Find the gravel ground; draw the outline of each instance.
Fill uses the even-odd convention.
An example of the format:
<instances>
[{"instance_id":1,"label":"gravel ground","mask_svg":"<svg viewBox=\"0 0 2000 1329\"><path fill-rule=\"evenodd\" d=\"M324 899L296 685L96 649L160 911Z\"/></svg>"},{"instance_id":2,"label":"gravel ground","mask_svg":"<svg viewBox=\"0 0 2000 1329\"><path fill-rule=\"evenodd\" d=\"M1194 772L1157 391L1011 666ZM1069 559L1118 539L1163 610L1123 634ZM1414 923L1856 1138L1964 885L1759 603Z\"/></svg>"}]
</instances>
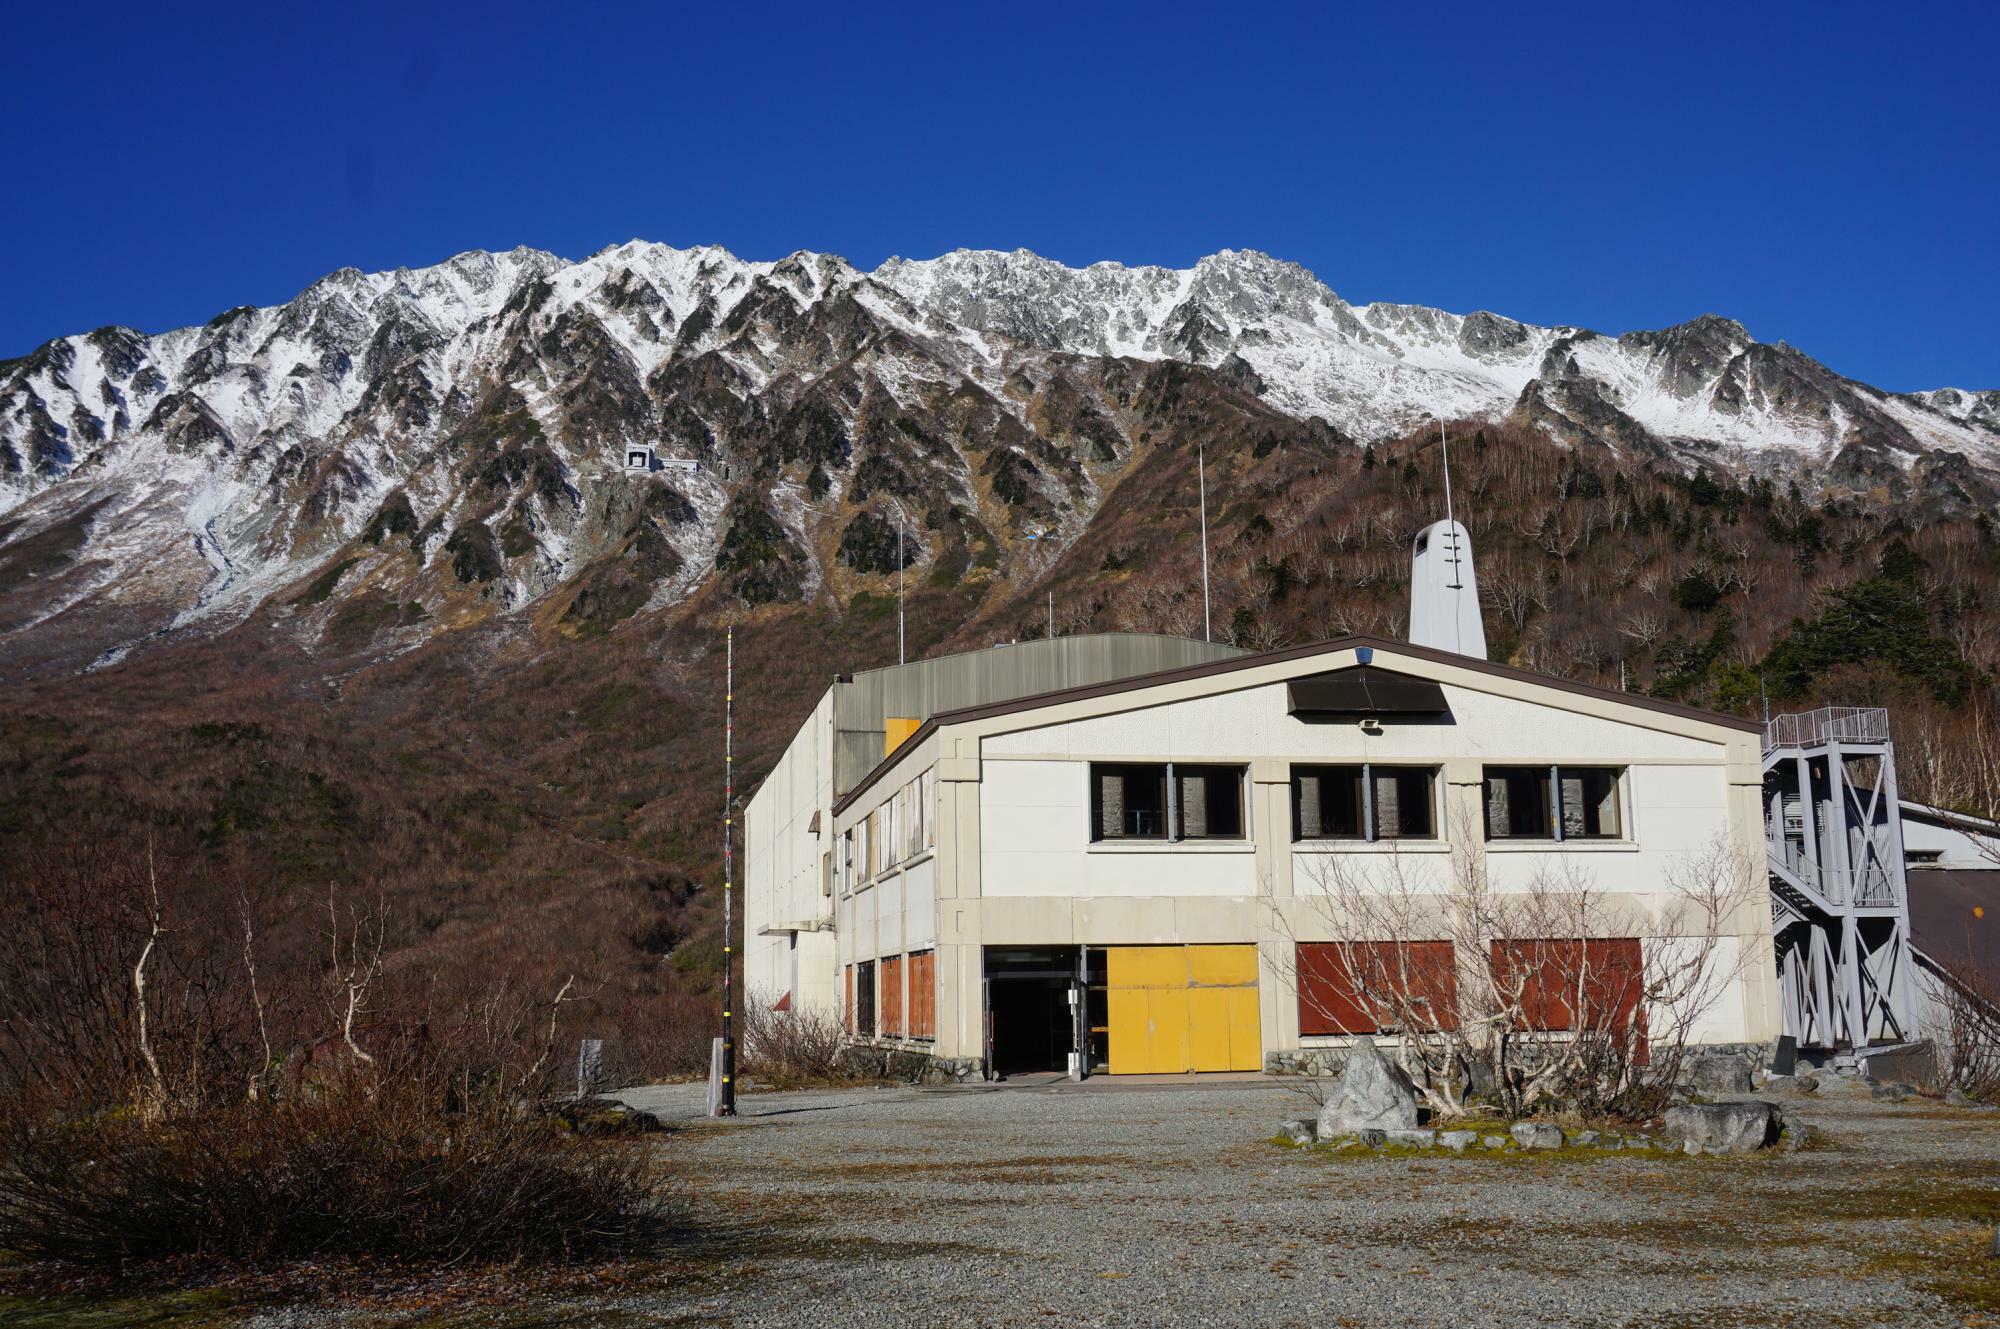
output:
<instances>
[{"instance_id":1,"label":"gravel ground","mask_svg":"<svg viewBox=\"0 0 2000 1329\"><path fill-rule=\"evenodd\" d=\"M549 1317L576 1324L863 1325L1625 1325L1964 1325L2000 1303L1986 1244L2000 1210L2000 1121L1993 1115L1839 1095L1785 1104L1828 1135L1826 1149L1728 1160L1639 1155L1458 1157L1330 1156L1269 1143L1279 1121L1313 1110L1300 1095L1266 1082L1127 1088L1099 1080L1083 1086L940 1090L886 1089L746 1095L736 1123L701 1122L699 1086L633 1091L630 1101L683 1124L662 1146L725 1229L701 1277L673 1292L643 1289L605 1301L546 1307Z\"/></svg>"}]
</instances>

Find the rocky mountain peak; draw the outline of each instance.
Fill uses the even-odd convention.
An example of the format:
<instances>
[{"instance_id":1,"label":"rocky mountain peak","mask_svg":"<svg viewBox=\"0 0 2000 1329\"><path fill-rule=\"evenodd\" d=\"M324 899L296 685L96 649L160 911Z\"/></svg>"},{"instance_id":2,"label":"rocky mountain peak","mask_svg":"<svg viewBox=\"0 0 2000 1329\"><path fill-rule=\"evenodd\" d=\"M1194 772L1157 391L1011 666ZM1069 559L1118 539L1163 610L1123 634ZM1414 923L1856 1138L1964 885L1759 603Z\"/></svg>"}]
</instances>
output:
<instances>
[{"instance_id":1,"label":"rocky mountain peak","mask_svg":"<svg viewBox=\"0 0 2000 1329\"><path fill-rule=\"evenodd\" d=\"M246 611L334 561L342 593L475 615L546 609L575 631L605 630L646 605L683 602L711 584L746 601L810 597L880 564L881 530L907 527L931 577L1004 576L1028 534L1067 542L1088 528L1107 491L1153 450L1188 437L1310 447L1393 436L1434 418L1515 418L1562 440L1711 462L1719 451L1762 469L1853 466L1869 486L1959 493L2000 467L2000 393L1880 394L1718 315L1620 337L1385 301L1352 307L1304 267L1252 250L1220 251L1183 270L1105 262L1076 269L1027 251L966 250L859 271L841 257L802 250L769 262L633 239L573 263L540 250L466 251L429 268L332 272L282 306L231 308L203 325L151 335L116 327L54 340L0 367L0 563L10 541L49 539L71 553L23 591L26 622L110 602L143 584L174 610L146 633ZM651 448L664 478L634 480L623 466L633 447Z\"/></svg>"}]
</instances>

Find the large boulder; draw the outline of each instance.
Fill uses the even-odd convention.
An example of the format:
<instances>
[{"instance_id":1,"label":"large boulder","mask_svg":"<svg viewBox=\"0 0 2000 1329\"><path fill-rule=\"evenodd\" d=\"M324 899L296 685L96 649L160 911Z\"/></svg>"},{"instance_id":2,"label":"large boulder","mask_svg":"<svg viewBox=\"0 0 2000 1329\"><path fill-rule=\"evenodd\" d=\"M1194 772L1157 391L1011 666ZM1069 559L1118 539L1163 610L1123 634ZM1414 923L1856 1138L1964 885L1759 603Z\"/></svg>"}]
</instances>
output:
<instances>
[{"instance_id":1,"label":"large boulder","mask_svg":"<svg viewBox=\"0 0 2000 1329\"><path fill-rule=\"evenodd\" d=\"M1387 1060L1368 1037L1358 1039L1351 1049L1335 1093L1323 1107L1318 1120L1319 1137L1323 1140L1367 1130L1412 1130L1419 1126L1415 1087L1409 1076L1398 1066Z\"/></svg>"},{"instance_id":2,"label":"large boulder","mask_svg":"<svg viewBox=\"0 0 2000 1329\"><path fill-rule=\"evenodd\" d=\"M1695 1091L1708 1095L1746 1093L1753 1092L1749 1059L1739 1054L1711 1054L1694 1057L1690 1060L1687 1071L1688 1082Z\"/></svg>"},{"instance_id":3,"label":"large boulder","mask_svg":"<svg viewBox=\"0 0 2000 1329\"><path fill-rule=\"evenodd\" d=\"M1744 1154L1771 1146L1778 1141L1784 1126L1783 1117L1773 1104L1759 1100L1715 1104L1693 1105L1672 1108L1664 1116L1665 1133L1680 1141L1685 1152L1692 1154Z\"/></svg>"}]
</instances>

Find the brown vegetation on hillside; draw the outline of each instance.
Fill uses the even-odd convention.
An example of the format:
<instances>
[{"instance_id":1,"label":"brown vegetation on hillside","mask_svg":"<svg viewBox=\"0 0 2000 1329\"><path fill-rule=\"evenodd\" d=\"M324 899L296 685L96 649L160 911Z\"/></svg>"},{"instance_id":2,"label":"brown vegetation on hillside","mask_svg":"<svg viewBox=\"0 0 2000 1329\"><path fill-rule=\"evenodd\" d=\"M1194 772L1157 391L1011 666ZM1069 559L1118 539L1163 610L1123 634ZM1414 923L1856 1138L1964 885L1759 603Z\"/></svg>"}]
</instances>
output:
<instances>
[{"instance_id":1,"label":"brown vegetation on hillside","mask_svg":"<svg viewBox=\"0 0 2000 1329\"><path fill-rule=\"evenodd\" d=\"M0 874L12 878L55 844L143 845L245 882L275 962L321 964L327 892L382 905L386 975L419 975L440 1000L471 1001L495 977L544 994L573 972L591 995L565 1016L571 1034L606 1037L615 1074L629 1078L700 1072L719 978L720 628L736 623L738 790L752 790L833 674L895 659L895 575L878 560L857 559L805 604L747 607L712 580L689 602L582 635L563 628L558 609L484 621L383 659L303 641L280 604L209 640L166 641L104 671L14 684L0 722ZM1908 794L1972 808L1995 787L1990 751L1965 736L1996 733L1990 683L2000 662L2000 559L1989 518L1937 518L1732 474L1724 465L1686 475L1641 458L1570 449L1505 425L1453 425L1454 504L1474 539L1492 654L1533 669L1746 713L1830 701L1893 707ZM1305 642L1351 631L1402 634L1411 534L1444 510L1435 433L1362 449L1303 428L1265 430L1224 400L1148 380L1149 410L1173 441L1139 441L1087 527L1059 552L1016 540L1000 568L947 567L936 532L908 578L912 656L1044 634L1053 593L1056 631L1202 631L1193 442L1207 442L1215 634L1250 648Z\"/></svg>"}]
</instances>

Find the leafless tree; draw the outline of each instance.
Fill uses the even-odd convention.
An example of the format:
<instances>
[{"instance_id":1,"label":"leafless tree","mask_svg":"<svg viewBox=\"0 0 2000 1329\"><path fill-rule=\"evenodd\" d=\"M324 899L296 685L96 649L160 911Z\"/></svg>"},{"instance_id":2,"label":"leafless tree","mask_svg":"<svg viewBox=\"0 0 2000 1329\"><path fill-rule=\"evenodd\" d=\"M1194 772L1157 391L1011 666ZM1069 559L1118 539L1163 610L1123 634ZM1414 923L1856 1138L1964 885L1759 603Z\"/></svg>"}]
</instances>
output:
<instances>
[{"instance_id":1,"label":"leafless tree","mask_svg":"<svg viewBox=\"0 0 2000 1329\"><path fill-rule=\"evenodd\" d=\"M1723 843L1679 862L1665 890L1640 903L1614 899L1569 860L1550 861L1521 884L1493 884L1476 825L1461 824L1451 855L1330 854L1309 859L1291 911L1272 902L1278 928L1292 943L1279 967L1282 979L1337 1032L1393 1037L1428 1106L1442 1119L1466 1115L1475 1084L1511 1116L1543 1108L1645 1115L1660 1105L1703 1018L1741 974L1763 935L1743 931L1757 883L1753 869Z\"/></svg>"},{"instance_id":2,"label":"leafless tree","mask_svg":"<svg viewBox=\"0 0 2000 1329\"><path fill-rule=\"evenodd\" d=\"M380 975L384 950L386 911L379 899L375 909L364 915L349 909L345 937L336 895L330 887L328 895L330 964L328 970L329 1000L340 1026L342 1041L350 1056L360 1065L372 1065L375 1058L360 1046L354 1035L357 1019L366 1012L369 989Z\"/></svg>"},{"instance_id":3,"label":"leafless tree","mask_svg":"<svg viewBox=\"0 0 2000 1329\"><path fill-rule=\"evenodd\" d=\"M1643 649L1651 649L1661 637L1665 629L1664 621L1659 614L1649 609L1641 608L1628 613L1620 620L1619 633Z\"/></svg>"}]
</instances>

